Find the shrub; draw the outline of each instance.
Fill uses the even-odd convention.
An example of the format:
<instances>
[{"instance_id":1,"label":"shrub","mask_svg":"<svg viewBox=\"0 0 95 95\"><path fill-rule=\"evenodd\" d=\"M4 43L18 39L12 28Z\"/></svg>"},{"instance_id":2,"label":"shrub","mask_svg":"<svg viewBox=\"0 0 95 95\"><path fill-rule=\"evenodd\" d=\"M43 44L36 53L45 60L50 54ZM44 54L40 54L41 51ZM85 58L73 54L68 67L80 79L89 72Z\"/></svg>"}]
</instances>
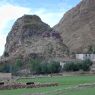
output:
<instances>
[{"instance_id":1,"label":"shrub","mask_svg":"<svg viewBox=\"0 0 95 95\"><path fill-rule=\"evenodd\" d=\"M34 60L35 59L31 60L30 64L31 62L31 72L34 74L46 74L55 73L59 73L61 69L60 63L58 62L53 61L49 63L45 62L47 63L43 62L45 63L40 62L42 61Z\"/></svg>"},{"instance_id":2,"label":"shrub","mask_svg":"<svg viewBox=\"0 0 95 95\"><path fill-rule=\"evenodd\" d=\"M91 60L87 59L83 61L82 64L82 68L80 68L84 71L89 71L90 70L90 66L93 64Z\"/></svg>"},{"instance_id":3,"label":"shrub","mask_svg":"<svg viewBox=\"0 0 95 95\"><path fill-rule=\"evenodd\" d=\"M61 71L61 67L59 62L53 61L51 61L51 62L47 64L47 72L48 74L53 73L59 73Z\"/></svg>"},{"instance_id":4,"label":"shrub","mask_svg":"<svg viewBox=\"0 0 95 95\"><path fill-rule=\"evenodd\" d=\"M11 72L11 68L10 64L2 64L4 65L0 66L0 72L9 73Z\"/></svg>"},{"instance_id":5,"label":"shrub","mask_svg":"<svg viewBox=\"0 0 95 95\"><path fill-rule=\"evenodd\" d=\"M48 63L44 63L42 64L41 65L41 73L43 74L47 74L48 72Z\"/></svg>"},{"instance_id":6,"label":"shrub","mask_svg":"<svg viewBox=\"0 0 95 95\"><path fill-rule=\"evenodd\" d=\"M29 63L30 65L31 72L34 74L38 74L41 73L41 60L35 59L31 59Z\"/></svg>"},{"instance_id":7,"label":"shrub","mask_svg":"<svg viewBox=\"0 0 95 95\"><path fill-rule=\"evenodd\" d=\"M79 65L73 62L69 62L65 64L64 65L63 70L68 71L78 71L79 69Z\"/></svg>"},{"instance_id":8,"label":"shrub","mask_svg":"<svg viewBox=\"0 0 95 95\"><path fill-rule=\"evenodd\" d=\"M23 65L20 59L16 59L15 67L18 69L20 69L22 66Z\"/></svg>"},{"instance_id":9,"label":"shrub","mask_svg":"<svg viewBox=\"0 0 95 95\"><path fill-rule=\"evenodd\" d=\"M90 66L93 64L91 60L87 59L86 60L79 62L69 62L64 65L63 70L66 71L80 71L78 70L89 71L90 70Z\"/></svg>"}]
</instances>

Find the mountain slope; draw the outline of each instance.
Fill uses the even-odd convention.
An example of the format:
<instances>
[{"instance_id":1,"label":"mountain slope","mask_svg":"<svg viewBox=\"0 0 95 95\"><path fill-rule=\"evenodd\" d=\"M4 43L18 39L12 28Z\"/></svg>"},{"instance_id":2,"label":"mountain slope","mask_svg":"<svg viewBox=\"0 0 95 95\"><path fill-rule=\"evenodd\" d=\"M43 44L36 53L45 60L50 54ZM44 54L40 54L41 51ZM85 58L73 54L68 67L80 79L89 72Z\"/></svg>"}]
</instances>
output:
<instances>
[{"instance_id":1,"label":"mountain slope","mask_svg":"<svg viewBox=\"0 0 95 95\"><path fill-rule=\"evenodd\" d=\"M64 42L70 49L70 51L80 53L84 53L82 52L86 53L88 52L90 47L94 48L95 50L95 0L82 0L78 5L67 12L63 17L58 24L54 26L54 28L55 30L60 32Z\"/></svg>"},{"instance_id":2,"label":"mountain slope","mask_svg":"<svg viewBox=\"0 0 95 95\"><path fill-rule=\"evenodd\" d=\"M63 43L62 39L59 33L55 31L51 28L50 27L50 26L41 21L41 20L38 16L34 15L25 15L23 16L16 21L13 26L7 37L6 42L4 55L2 57L3 60L7 59L8 62L9 58L11 60L19 58L25 59L24 60L30 57L31 58L38 58L47 59L52 58L63 57L67 54L68 50L67 46Z\"/></svg>"}]
</instances>

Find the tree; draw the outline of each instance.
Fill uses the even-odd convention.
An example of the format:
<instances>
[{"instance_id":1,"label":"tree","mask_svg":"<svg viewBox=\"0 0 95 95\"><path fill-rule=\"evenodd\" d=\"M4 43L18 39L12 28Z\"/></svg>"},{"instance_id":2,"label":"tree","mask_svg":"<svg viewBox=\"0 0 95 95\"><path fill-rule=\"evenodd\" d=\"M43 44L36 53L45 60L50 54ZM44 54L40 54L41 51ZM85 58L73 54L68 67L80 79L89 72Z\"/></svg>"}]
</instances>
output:
<instances>
[{"instance_id":1,"label":"tree","mask_svg":"<svg viewBox=\"0 0 95 95\"><path fill-rule=\"evenodd\" d=\"M54 61L50 61L52 62L48 63L48 73L59 73L61 71L61 67L59 62Z\"/></svg>"},{"instance_id":2,"label":"tree","mask_svg":"<svg viewBox=\"0 0 95 95\"><path fill-rule=\"evenodd\" d=\"M0 66L0 72L9 73L11 72L10 64L2 64L4 65Z\"/></svg>"},{"instance_id":3,"label":"tree","mask_svg":"<svg viewBox=\"0 0 95 95\"><path fill-rule=\"evenodd\" d=\"M43 74L47 74L48 72L48 66L47 68L48 64L49 63L42 63L41 66L41 73Z\"/></svg>"},{"instance_id":4,"label":"tree","mask_svg":"<svg viewBox=\"0 0 95 95\"><path fill-rule=\"evenodd\" d=\"M64 65L63 70L66 71L80 71L78 70L89 71L90 70L90 66L93 64L91 60L87 59L86 60L78 62L69 62Z\"/></svg>"},{"instance_id":5,"label":"tree","mask_svg":"<svg viewBox=\"0 0 95 95\"><path fill-rule=\"evenodd\" d=\"M78 71L79 69L79 68L78 64L77 64L73 62L67 62L66 64L65 62L63 69L66 71Z\"/></svg>"},{"instance_id":6,"label":"tree","mask_svg":"<svg viewBox=\"0 0 95 95\"><path fill-rule=\"evenodd\" d=\"M20 70L20 69L23 65L21 59L16 59L15 66L15 70L18 70L16 71Z\"/></svg>"},{"instance_id":7,"label":"tree","mask_svg":"<svg viewBox=\"0 0 95 95\"><path fill-rule=\"evenodd\" d=\"M59 62L54 61L52 62L54 69L54 73L59 73L61 70L61 66Z\"/></svg>"},{"instance_id":8,"label":"tree","mask_svg":"<svg viewBox=\"0 0 95 95\"><path fill-rule=\"evenodd\" d=\"M89 71L90 70L90 66L94 63L89 59L87 59L83 61L82 64L82 70L85 71Z\"/></svg>"},{"instance_id":9,"label":"tree","mask_svg":"<svg viewBox=\"0 0 95 95\"><path fill-rule=\"evenodd\" d=\"M34 73L39 74L41 71L41 60L35 59L31 59L29 63L31 68L30 68L32 73L33 73L36 74Z\"/></svg>"},{"instance_id":10,"label":"tree","mask_svg":"<svg viewBox=\"0 0 95 95\"><path fill-rule=\"evenodd\" d=\"M58 62L53 61L49 63L45 62L43 64L42 61L37 60L33 59L30 61L31 67L31 72L34 74L46 74L55 73L59 73L61 69L60 63Z\"/></svg>"}]
</instances>

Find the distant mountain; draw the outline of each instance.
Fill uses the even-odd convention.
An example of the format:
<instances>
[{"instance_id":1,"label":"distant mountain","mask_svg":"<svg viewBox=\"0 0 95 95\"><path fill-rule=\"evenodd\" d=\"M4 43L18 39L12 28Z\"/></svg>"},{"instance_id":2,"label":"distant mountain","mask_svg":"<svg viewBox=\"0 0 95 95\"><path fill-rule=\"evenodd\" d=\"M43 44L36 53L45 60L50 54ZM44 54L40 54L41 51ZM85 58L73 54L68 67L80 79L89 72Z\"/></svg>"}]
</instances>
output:
<instances>
[{"instance_id":1,"label":"distant mountain","mask_svg":"<svg viewBox=\"0 0 95 95\"><path fill-rule=\"evenodd\" d=\"M1 59L0 58L0 63L9 62L10 62L14 63L17 58L20 58L25 61L29 59L27 58L38 58L46 60L52 59L63 59L65 56L68 57L69 51L77 53L88 53L93 51L95 54L95 0L82 0L78 5L67 12L60 21L59 23L52 28L41 20L40 17L39 17L35 15L25 15L17 19L7 37L6 41L5 50L3 55Z\"/></svg>"},{"instance_id":2,"label":"distant mountain","mask_svg":"<svg viewBox=\"0 0 95 95\"><path fill-rule=\"evenodd\" d=\"M65 44L70 48L70 51L80 53L86 53L90 51L90 50L94 50L95 53L95 0L82 0L78 5L67 12L63 17L58 24L54 26L54 28L57 32L58 30L60 34L61 32L61 35Z\"/></svg>"},{"instance_id":3,"label":"distant mountain","mask_svg":"<svg viewBox=\"0 0 95 95\"><path fill-rule=\"evenodd\" d=\"M68 49L66 45L64 44L62 39L60 35L61 34L55 31L51 28L50 27L50 26L41 21L40 17L39 17L35 15L24 15L15 22L11 30L8 35L6 40L5 51L2 57L2 62L11 60L9 61L13 62L14 59L20 58L24 60L27 60L27 58L35 58L50 59L55 58L62 57L62 58L67 55L68 51Z\"/></svg>"}]
</instances>

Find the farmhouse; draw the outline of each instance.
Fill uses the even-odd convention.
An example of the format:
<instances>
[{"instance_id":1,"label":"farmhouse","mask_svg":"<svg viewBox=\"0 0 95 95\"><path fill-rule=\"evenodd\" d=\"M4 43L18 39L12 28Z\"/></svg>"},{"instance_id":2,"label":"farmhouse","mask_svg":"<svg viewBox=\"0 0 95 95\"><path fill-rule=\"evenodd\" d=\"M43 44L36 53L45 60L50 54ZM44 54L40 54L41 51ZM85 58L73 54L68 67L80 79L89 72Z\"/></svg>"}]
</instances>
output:
<instances>
[{"instance_id":1,"label":"farmhouse","mask_svg":"<svg viewBox=\"0 0 95 95\"><path fill-rule=\"evenodd\" d=\"M76 54L76 59L85 60L86 59L90 59L91 61L95 61L95 54Z\"/></svg>"}]
</instances>

